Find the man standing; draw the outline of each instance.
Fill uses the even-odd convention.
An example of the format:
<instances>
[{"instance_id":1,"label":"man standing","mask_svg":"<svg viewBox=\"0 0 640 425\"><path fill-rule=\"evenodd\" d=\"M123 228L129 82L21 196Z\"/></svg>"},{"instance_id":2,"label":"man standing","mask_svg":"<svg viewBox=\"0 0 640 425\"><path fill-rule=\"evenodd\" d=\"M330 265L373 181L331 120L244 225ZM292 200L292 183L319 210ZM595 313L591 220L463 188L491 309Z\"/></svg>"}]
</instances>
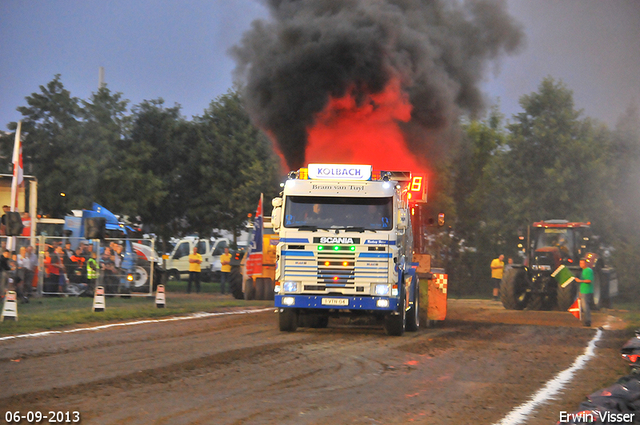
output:
<instances>
[{"instance_id":1,"label":"man standing","mask_svg":"<svg viewBox=\"0 0 640 425\"><path fill-rule=\"evenodd\" d=\"M504 264L504 255L500 254L498 258L493 259L490 266L491 268L491 277L493 285L493 300L498 301L499 290L501 281L503 276Z\"/></svg>"},{"instance_id":2,"label":"man standing","mask_svg":"<svg viewBox=\"0 0 640 425\"><path fill-rule=\"evenodd\" d=\"M193 254L189 255L188 259L189 263L189 277L188 282L187 293L191 293L191 286L193 280L195 283L195 288L197 293L201 292L200 291L200 274L201 270L202 256L198 252L197 247L193 247Z\"/></svg>"},{"instance_id":3,"label":"man standing","mask_svg":"<svg viewBox=\"0 0 640 425\"><path fill-rule=\"evenodd\" d=\"M231 264L230 266L231 255L228 247L225 247L225 252L221 255L220 259L221 263L221 275L220 279L221 285L221 294L226 294L226 283L228 282L228 278L231 271Z\"/></svg>"},{"instance_id":4,"label":"man standing","mask_svg":"<svg viewBox=\"0 0 640 425\"><path fill-rule=\"evenodd\" d=\"M585 259L581 258L579 263L582 270L581 277L574 280L580 284L580 295L579 293L580 301L581 317L585 326L590 327L591 325L590 303L593 295L593 287L594 273L592 269L588 267Z\"/></svg>"}]
</instances>

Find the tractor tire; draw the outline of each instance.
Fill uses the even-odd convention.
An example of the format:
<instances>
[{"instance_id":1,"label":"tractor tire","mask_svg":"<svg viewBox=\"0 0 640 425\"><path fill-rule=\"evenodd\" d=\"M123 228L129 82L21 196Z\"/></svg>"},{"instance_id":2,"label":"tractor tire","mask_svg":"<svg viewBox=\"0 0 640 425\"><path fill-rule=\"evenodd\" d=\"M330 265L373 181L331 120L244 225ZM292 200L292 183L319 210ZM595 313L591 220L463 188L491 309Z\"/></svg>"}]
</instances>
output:
<instances>
[{"instance_id":1,"label":"tractor tire","mask_svg":"<svg viewBox=\"0 0 640 425\"><path fill-rule=\"evenodd\" d=\"M296 332L298 325L298 313L294 309L288 308L279 308L279 330L282 332Z\"/></svg>"},{"instance_id":2,"label":"tractor tire","mask_svg":"<svg viewBox=\"0 0 640 425\"><path fill-rule=\"evenodd\" d=\"M592 296L593 304L591 307L597 310L608 307L608 283L602 274L601 270L594 270L594 281L592 282L593 292L593 298Z\"/></svg>"},{"instance_id":3,"label":"tractor tire","mask_svg":"<svg viewBox=\"0 0 640 425\"><path fill-rule=\"evenodd\" d=\"M410 332L414 332L418 331L420 325L419 312L419 301L420 297L418 277L416 275L415 289L415 293L414 302L407 312L406 326L406 330Z\"/></svg>"},{"instance_id":4,"label":"tractor tire","mask_svg":"<svg viewBox=\"0 0 640 425\"><path fill-rule=\"evenodd\" d=\"M506 310L523 310L527 305L529 301L529 295L527 291L528 284L527 283L526 273L523 269L515 268L511 268L506 271L501 282L500 291L501 301Z\"/></svg>"},{"instance_id":5,"label":"tractor tire","mask_svg":"<svg viewBox=\"0 0 640 425\"><path fill-rule=\"evenodd\" d=\"M231 269L233 270L230 272L229 283L229 287L231 293L235 299L244 299L244 295L242 289L242 276L238 270Z\"/></svg>"},{"instance_id":6,"label":"tractor tire","mask_svg":"<svg viewBox=\"0 0 640 425\"><path fill-rule=\"evenodd\" d=\"M558 285L557 292L557 304L558 310L563 311L568 310L575 301L577 296L578 285L575 281L563 288L561 285Z\"/></svg>"},{"instance_id":7,"label":"tractor tire","mask_svg":"<svg viewBox=\"0 0 640 425\"><path fill-rule=\"evenodd\" d=\"M545 301L545 298L543 294L534 293L529 297L529 301L527 306L527 310L534 311L539 311L543 310Z\"/></svg>"},{"instance_id":8,"label":"tractor tire","mask_svg":"<svg viewBox=\"0 0 640 425\"><path fill-rule=\"evenodd\" d=\"M256 295L256 291L254 286L253 279L249 278L245 281L244 299L247 300L254 300Z\"/></svg>"}]
</instances>

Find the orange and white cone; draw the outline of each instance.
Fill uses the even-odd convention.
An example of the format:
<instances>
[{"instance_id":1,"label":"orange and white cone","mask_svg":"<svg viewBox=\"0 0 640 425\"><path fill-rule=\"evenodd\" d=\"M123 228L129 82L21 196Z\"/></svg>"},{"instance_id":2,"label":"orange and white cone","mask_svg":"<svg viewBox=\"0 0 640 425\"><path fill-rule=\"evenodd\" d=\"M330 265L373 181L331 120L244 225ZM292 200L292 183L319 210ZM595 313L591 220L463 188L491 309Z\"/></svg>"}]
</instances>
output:
<instances>
[{"instance_id":1,"label":"orange and white cone","mask_svg":"<svg viewBox=\"0 0 640 425\"><path fill-rule=\"evenodd\" d=\"M157 286L156 299L156 307L159 308L165 308L166 304L165 295L165 289L164 285L159 285Z\"/></svg>"},{"instance_id":2,"label":"orange and white cone","mask_svg":"<svg viewBox=\"0 0 640 425\"><path fill-rule=\"evenodd\" d=\"M3 307L0 321L4 321L5 317L16 321L18 320L17 303L17 295L15 291L8 291L5 296L4 306Z\"/></svg>"},{"instance_id":3,"label":"orange and white cone","mask_svg":"<svg viewBox=\"0 0 640 425\"><path fill-rule=\"evenodd\" d=\"M104 287L100 286L98 286L95 290L94 296L93 307L93 311L96 312L102 312L104 311L106 307L105 302Z\"/></svg>"}]
</instances>

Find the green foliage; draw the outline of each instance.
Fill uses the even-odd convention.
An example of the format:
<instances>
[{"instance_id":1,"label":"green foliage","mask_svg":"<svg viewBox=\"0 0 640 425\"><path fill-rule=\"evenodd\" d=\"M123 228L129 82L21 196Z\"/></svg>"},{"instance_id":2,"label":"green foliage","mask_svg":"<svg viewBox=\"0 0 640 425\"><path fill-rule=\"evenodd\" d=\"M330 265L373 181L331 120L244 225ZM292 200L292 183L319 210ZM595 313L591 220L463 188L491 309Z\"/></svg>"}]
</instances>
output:
<instances>
[{"instance_id":1,"label":"green foliage","mask_svg":"<svg viewBox=\"0 0 640 425\"><path fill-rule=\"evenodd\" d=\"M128 111L128 101L105 87L101 88L86 101L72 97L57 75L50 83L26 98L28 106L17 108L24 115L22 129L25 170L39 179L39 213L61 217L72 209L89 208L93 202L98 202L114 212L132 217L138 217L163 239L195 232L208 237L213 228L229 229L237 233L242 229L249 213L254 213L261 193L268 199L277 193L280 176L277 160L266 137L251 123L237 92L231 91L212 102L202 116L189 121L180 115L180 106L166 108L162 99L145 101ZM2 137L0 148L10 159L13 140L10 135Z\"/></svg>"},{"instance_id":2,"label":"green foliage","mask_svg":"<svg viewBox=\"0 0 640 425\"><path fill-rule=\"evenodd\" d=\"M636 110L630 109L615 132L589 118L583 118L581 111L575 109L572 92L561 82L546 77L536 92L521 97L523 112L513 117L513 121L503 128L500 115L494 110L485 122L474 121L464 125L465 135L452 165L454 179L453 194L457 216L455 233L471 250L457 244L452 251L452 279L461 293L472 293L478 285L488 290L490 260L501 253L513 258L517 253L518 233L524 232L531 222L556 218L574 221L591 221L603 249L612 247L613 258L621 283L621 290L626 294L640 295L636 284L640 259L640 192L637 187L640 152L640 126Z\"/></svg>"}]
</instances>

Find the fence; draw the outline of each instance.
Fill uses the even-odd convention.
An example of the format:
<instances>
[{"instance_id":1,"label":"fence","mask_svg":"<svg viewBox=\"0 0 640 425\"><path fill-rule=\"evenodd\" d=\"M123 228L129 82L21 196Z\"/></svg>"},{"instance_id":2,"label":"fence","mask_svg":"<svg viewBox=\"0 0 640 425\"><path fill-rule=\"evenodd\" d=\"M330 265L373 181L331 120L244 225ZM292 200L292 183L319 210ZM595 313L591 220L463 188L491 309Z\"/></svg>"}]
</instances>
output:
<instances>
[{"instance_id":1,"label":"fence","mask_svg":"<svg viewBox=\"0 0 640 425\"><path fill-rule=\"evenodd\" d=\"M151 296L164 275L161 271L161 260L155 252L155 240L137 240L112 238L101 240L86 240L78 238L39 236L34 239L27 237L9 237L1 236L0 241L1 254L9 257L6 262L11 269L3 272L0 281L0 290L3 294L5 289L15 289L19 296L37 295L93 296L95 286L104 286L106 294L121 296Z\"/></svg>"}]
</instances>

